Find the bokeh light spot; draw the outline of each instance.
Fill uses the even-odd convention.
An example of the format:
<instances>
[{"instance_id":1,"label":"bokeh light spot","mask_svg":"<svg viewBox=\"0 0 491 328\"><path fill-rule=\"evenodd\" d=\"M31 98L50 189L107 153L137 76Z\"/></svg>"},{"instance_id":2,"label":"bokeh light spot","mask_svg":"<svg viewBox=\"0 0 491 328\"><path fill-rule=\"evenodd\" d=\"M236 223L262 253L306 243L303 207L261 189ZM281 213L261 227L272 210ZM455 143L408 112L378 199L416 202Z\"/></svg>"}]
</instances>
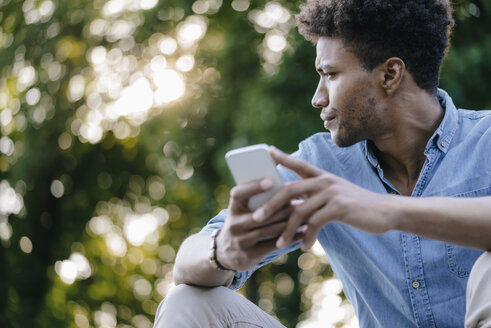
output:
<instances>
[{"instance_id":1,"label":"bokeh light spot","mask_svg":"<svg viewBox=\"0 0 491 328\"><path fill-rule=\"evenodd\" d=\"M180 75L176 71L172 70L166 69L162 73L153 75L153 80L158 88L155 93L155 100L157 104L169 103L180 98L184 93L185 87L184 82Z\"/></svg>"},{"instance_id":2,"label":"bokeh light spot","mask_svg":"<svg viewBox=\"0 0 491 328\"><path fill-rule=\"evenodd\" d=\"M170 38L165 38L160 41L159 45L159 49L162 53L166 55L170 55L174 53L177 49L177 43L175 39L168 37Z\"/></svg>"},{"instance_id":3,"label":"bokeh light spot","mask_svg":"<svg viewBox=\"0 0 491 328\"><path fill-rule=\"evenodd\" d=\"M183 72L187 72L194 68L195 61L193 56L188 54L189 55L184 55L179 58L176 63L176 68L181 71Z\"/></svg>"},{"instance_id":4,"label":"bokeh light spot","mask_svg":"<svg viewBox=\"0 0 491 328\"><path fill-rule=\"evenodd\" d=\"M249 0L233 0L231 4L232 8L236 11L241 12L245 11L249 8L250 4Z\"/></svg>"},{"instance_id":5,"label":"bokeh light spot","mask_svg":"<svg viewBox=\"0 0 491 328\"><path fill-rule=\"evenodd\" d=\"M52 195L56 198L61 198L65 192L63 183L59 180L54 180L51 184L50 190L51 190Z\"/></svg>"},{"instance_id":6,"label":"bokeh light spot","mask_svg":"<svg viewBox=\"0 0 491 328\"><path fill-rule=\"evenodd\" d=\"M28 237L24 236L20 238L19 242L19 246L20 248L23 252L28 254L32 252L33 248L33 245L31 241Z\"/></svg>"}]
</instances>

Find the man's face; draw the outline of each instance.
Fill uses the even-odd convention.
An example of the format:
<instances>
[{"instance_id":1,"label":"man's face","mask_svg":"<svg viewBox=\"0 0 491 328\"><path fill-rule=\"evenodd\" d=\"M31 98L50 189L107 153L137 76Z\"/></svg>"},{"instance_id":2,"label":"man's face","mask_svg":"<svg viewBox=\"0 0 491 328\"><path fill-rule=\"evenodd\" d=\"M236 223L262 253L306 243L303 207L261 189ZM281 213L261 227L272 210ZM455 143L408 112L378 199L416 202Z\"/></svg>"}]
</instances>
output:
<instances>
[{"instance_id":1,"label":"man's face","mask_svg":"<svg viewBox=\"0 0 491 328\"><path fill-rule=\"evenodd\" d=\"M326 37L320 37L316 45L317 55L315 66L320 76L320 80L312 101L313 106L322 109L321 115L325 128L330 130L332 139L337 146L346 147L363 140L372 140L378 134L384 131L380 131L383 111L379 106L375 87L376 83L376 72L365 70L356 56L345 48L342 40Z\"/></svg>"}]
</instances>

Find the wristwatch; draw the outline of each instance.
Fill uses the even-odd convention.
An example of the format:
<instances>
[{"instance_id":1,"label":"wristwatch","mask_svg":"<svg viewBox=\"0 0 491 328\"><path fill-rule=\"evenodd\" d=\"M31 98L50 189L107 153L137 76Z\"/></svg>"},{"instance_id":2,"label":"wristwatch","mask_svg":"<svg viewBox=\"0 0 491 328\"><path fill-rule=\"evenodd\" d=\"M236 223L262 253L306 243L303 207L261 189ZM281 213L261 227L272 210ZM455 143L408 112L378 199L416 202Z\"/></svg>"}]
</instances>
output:
<instances>
[{"instance_id":1,"label":"wristwatch","mask_svg":"<svg viewBox=\"0 0 491 328\"><path fill-rule=\"evenodd\" d=\"M216 239L219 234L221 230L222 229L217 229L212 232L211 237L212 238L208 254L209 263L211 264L213 268L217 270L230 271L234 271L223 266L218 262L216 254L217 252L217 244Z\"/></svg>"}]
</instances>

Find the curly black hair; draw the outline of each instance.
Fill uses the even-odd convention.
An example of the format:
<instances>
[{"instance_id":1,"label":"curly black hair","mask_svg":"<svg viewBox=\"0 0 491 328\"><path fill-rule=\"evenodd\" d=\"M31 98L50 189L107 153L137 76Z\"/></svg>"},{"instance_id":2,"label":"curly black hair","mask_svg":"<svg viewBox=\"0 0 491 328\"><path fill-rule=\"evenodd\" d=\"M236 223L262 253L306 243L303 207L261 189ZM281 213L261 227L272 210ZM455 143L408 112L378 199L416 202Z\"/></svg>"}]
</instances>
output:
<instances>
[{"instance_id":1,"label":"curly black hair","mask_svg":"<svg viewBox=\"0 0 491 328\"><path fill-rule=\"evenodd\" d=\"M297 20L299 31L307 40L316 43L319 37L323 36L340 38L346 45L348 49L358 57L365 69L371 70L390 57L399 57L405 62L407 70L411 75L418 86L434 95L438 87L440 66L448 48L451 31L454 25L451 6L447 0L308 0L305 4L301 5Z\"/></svg>"}]
</instances>

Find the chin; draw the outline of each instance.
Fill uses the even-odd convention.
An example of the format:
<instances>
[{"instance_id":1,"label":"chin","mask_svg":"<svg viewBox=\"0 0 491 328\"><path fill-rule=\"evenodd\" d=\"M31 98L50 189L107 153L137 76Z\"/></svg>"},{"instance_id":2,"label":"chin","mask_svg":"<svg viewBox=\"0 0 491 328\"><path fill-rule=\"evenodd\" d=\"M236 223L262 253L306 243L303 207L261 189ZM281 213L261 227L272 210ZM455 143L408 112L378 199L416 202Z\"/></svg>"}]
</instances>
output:
<instances>
[{"instance_id":1,"label":"chin","mask_svg":"<svg viewBox=\"0 0 491 328\"><path fill-rule=\"evenodd\" d=\"M360 141L359 138L354 138L350 136L344 136L340 135L337 133L332 133L331 131L331 138L335 145L342 148L351 146L355 144Z\"/></svg>"}]
</instances>

